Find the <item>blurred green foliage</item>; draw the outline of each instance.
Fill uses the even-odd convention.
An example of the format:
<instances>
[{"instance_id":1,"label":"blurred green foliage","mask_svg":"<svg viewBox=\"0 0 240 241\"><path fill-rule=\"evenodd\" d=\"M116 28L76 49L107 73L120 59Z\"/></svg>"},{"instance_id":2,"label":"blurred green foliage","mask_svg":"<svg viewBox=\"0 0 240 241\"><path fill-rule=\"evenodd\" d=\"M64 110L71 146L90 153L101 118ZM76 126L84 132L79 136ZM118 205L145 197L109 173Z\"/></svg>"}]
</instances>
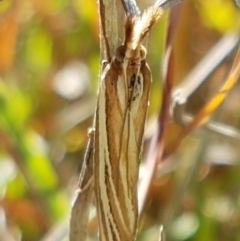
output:
<instances>
[{"instance_id":1,"label":"blurred green foliage","mask_svg":"<svg viewBox=\"0 0 240 241\"><path fill-rule=\"evenodd\" d=\"M87 128L91 126L97 89L99 65L99 35L97 1L71 0L42 1L34 0L2 0L0 4L0 195L0 204L4 212L0 211L0 219L8 218L0 229L4 231L0 239L5 241L9 234L17 240L31 241L40 240L55 224L69 216L71 198L74 190L78 172L81 165L87 138ZM220 160L210 161L202 153L205 140L198 136L185 143L175 158L168 161L170 170L156 179L156 184L150 194L150 201L146 210L143 227L138 240L157 240L158 226L162 222L167 228L168 240L186 240L190 241L215 240L240 240L239 153L233 144L236 163L221 164ZM217 40L228 31L239 31L240 27L239 11L231 0L188 0L183 5L174 43L175 63L175 80L176 86ZM161 101L161 62L163 55L167 13L153 30L149 39L148 61L153 73L153 84L149 117L155 120ZM228 114L220 120L239 128L239 104L236 104L236 99L231 99L225 108ZM201 161L190 184L180 198L177 194L185 180L190 174L189 169L197 160ZM210 140L218 146L217 152L229 142L223 140ZM227 73L230 69L230 65L222 66L217 77L222 78L221 72ZM177 206L173 216L168 213ZM194 103L200 103L196 96ZM123 28L121 20L119 27Z\"/></svg>"}]
</instances>

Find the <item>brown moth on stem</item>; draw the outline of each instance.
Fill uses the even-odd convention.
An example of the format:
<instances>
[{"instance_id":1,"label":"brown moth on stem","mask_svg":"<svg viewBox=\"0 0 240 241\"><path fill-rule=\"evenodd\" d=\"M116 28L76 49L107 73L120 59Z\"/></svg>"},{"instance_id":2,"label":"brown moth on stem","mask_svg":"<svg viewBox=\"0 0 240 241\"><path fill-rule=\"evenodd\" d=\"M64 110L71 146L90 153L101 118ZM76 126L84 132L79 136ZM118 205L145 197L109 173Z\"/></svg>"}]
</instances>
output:
<instances>
[{"instance_id":1,"label":"brown moth on stem","mask_svg":"<svg viewBox=\"0 0 240 241\"><path fill-rule=\"evenodd\" d=\"M162 10L184 0L157 0L154 6L149 9L141 16L135 0L121 0L125 11L128 15L125 26L125 40L122 46L117 49L115 58L111 61L118 37L117 32L116 9L115 0L99 0L99 8L102 57L106 61L101 65L99 94L92 132L89 138L89 144L87 148L82 169L80 175L77 193L71 212L69 236L70 241L83 241L86 237L86 230L93 187L94 185L100 230L100 240L105 241L112 240L131 241L135 239L138 221L137 186L139 163L141 156L143 131L147 112L148 102L151 80L151 72L145 60L146 55L146 51L142 44L142 42L160 16Z\"/></svg>"},{"instance_id":2,"label":"brown moth on stem","mask_svg":"<svg viewBox=\"0 0 240 241\"><path fill-rule=\"evenodd\" d=\"M146 49L142 46L142 42L150 30L153 25L161 16L162 10L157 7L151 7L140 16L128 15L125 24L125 39L123 43L116 51L116 55L111 63L107 64L102 73L99 89L95 123L94 150L94 170L95 192L101 241L131 241L135 239L137 229L138 219L137 189L138 173L142 149L142 140L148 105L148 101L151 82L151 72L146 62Z\"/></svg>"}]
</instances>

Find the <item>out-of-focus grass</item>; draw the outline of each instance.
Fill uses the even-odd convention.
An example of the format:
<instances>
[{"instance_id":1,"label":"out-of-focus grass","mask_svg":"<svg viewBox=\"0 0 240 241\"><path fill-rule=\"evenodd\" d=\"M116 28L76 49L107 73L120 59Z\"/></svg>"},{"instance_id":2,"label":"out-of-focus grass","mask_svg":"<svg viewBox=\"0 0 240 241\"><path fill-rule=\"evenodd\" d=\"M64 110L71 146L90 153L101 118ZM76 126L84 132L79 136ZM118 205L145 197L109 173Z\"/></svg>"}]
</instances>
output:
<instances>
[{"instance_id":1,"label":"out-of-focus grass","mask_svg":"<svg viewBox=\"0 0 240 241\"><path fill-rule=\"evenodd\" d=\"M90 126L91 121L81 125L77 124L82 119L88 118L93 111L92 104L88 111L81 111L83 102L88 104L88 98L94 99L97 80L99 56L98 47L98 20L95 1L82 5L81 1L20 1L0 1L0 137L1 146L0 151L1 208L3 208L2 217L6 216L7 223L3 223L1 229L5 230L0 238L7 241L5 232L23 240L37 240L45 234L54 224L63 219L69 214L70 202L68 186L72 191L74 184L70 184L73 176L77 173L77 169L81 162L87 135L86 127ZM70 117L78 111L78 117ZM63 119L69 119L69 123L62 122Z\"/></svg>"},{"instance_id":2,"label":"out-of-focus grass","mask_svg":"<svg viewBox=\"0 0 240 241\"><path fill-rule=\"evenodd\" d=\"M37 240L49 231L53 225L66 218L69 213L70 202L78 172L82 161L87 138L87 128L91 127L97 88L99 61L99 37L97 7L96 1L68 0L49 1L45 0L2 0L0 4L0 168L1 217L0 240L6 240L10 236L26 241ZM164 224L167 240L187 240L191 241L212 240L240 240L239 183L240 172L238 142L210 135L190 135L174 155L163 163L152 186L138 240L157 240L159 225ZM239 31L240 27L239 11L231 0L216 0L212 1L196 0L187 0L183 5L174 42L174 75L176 86L181 81L216 42L222 36L229 31ZM151 105L149 111L149 119L155 120L161 101L161 61L163 52L165 29L167 15L164 15L161 21L153 30L149 38L147 58L153 73L153 87L151 93ZM207 101L230 71L233 55L227 59L191 99L186 108L194 114ZM239 129L239 85L236 85L213 119ZM175 127L168 129L168 136L176 135ZM96 228L91 228L92 232L96 234ZM123 23L119 21L121 28Z\"/></svg>"}]
</instances>

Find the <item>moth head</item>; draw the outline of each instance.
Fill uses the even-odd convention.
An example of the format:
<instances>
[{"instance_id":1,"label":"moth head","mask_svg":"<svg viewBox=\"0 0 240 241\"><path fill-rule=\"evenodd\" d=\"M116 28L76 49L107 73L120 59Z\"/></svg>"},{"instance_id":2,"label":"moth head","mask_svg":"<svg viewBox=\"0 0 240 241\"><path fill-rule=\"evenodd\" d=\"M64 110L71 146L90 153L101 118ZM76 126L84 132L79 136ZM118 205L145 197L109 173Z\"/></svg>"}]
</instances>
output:
<instances>
[{"instance_id":1,"label":"moth head","mask_svg":"<svg viewBox=\"0 0 240 241\"><path fill-rule=\"evenodd\" d=\"M129 60L134 63L134 62L138 62L144 60L146 57L147 52L145 47L143 45L139 45L137 49L133 50L131 49L127 49L126 46L122 45L116 49L116 51L115 58L120 62L124 62L125 59Z\"/></svg>"}]
</instances>

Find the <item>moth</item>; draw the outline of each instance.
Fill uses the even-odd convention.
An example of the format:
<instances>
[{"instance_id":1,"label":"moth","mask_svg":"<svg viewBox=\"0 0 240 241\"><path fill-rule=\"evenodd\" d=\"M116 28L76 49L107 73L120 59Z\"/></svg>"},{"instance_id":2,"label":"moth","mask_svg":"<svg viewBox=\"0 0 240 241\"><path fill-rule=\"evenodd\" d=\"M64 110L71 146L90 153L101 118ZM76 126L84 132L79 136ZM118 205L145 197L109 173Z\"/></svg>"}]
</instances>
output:
<instances>
[{"instance_id":1,"label":"moth","mask_svg":"<svg viewBox=\"0 0 240 241\"><path fill-rule=\"evenodd\" d=\"M146 60L146 50L142 43L151 28L161 15L163 11L158 7L150 7L140 16L127 15L125 26L125 39L122 45L116 49L116 54L112 61L106 65L102 73L99 89L95 123L94 146L94 182L100 235L100 241L131 241L135 239L138 222L137 188L139 164L141 158L144 128L148 107L150 87L152 79L150 70Z\"/></svg>"}]
</instances>

